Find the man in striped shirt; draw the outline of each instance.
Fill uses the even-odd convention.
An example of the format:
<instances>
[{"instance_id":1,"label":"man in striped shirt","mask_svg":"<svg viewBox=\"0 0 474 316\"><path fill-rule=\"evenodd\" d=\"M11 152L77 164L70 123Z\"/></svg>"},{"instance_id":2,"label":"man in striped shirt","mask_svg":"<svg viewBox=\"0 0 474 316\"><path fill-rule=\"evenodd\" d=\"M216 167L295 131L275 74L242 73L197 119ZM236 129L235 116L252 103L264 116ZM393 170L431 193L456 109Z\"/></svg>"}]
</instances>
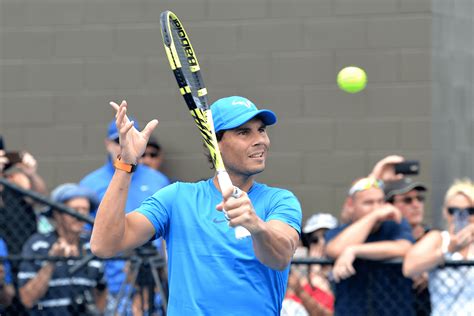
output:
<instances>
[{"instance_id":1,"label":"man in striped shirt","mask_svg":"<svg viewBox=\"0 0 474 316\"><path fill-rule=\"evenodd\" d=\"M93 260L73 273L69 271L76 264L75 260L60 261L24 260L20 266L20 270L18 274L20 300L29 309L30 315L82 315L87 314L91 307L96 307L100 310L105 307L106 292L105 283L103 279L103 265L101 261ZM84 223L73 217L53 209L51 215L54 221L55 231L48 234L37 233L30 237L23 247L22 256L31 256L78 257L90 253L89 241L81 236ZM63 203L83 215L89 215L90 207L95 207L97 202L94 193L75 184L68 183L59 186L50 194L53 201Z\"/></svg>"}]
</instances>

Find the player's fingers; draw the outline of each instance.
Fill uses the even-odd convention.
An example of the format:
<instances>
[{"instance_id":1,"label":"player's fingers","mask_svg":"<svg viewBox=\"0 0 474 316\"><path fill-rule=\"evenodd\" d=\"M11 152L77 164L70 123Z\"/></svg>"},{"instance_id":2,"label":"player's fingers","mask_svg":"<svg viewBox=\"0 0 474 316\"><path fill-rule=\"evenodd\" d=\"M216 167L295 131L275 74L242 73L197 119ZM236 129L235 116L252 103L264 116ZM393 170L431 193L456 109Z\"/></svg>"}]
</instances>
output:
<instances>
[{"instance_id":1,"label":"player's fingers","mask_svg":"<svg viewBox=\"0 0 474 316\"><path fill-rule=\"evenodd\" d=\"M129 121L131 122L126 123L124 127L123 128L122 127L120 131L122 135L126 135L133 127L134 125L134 121Z\"/></svg>"},{"instance_id":2,"label":"player's fingers","mask_svg":"<svg viewBox=\"0 0 474 316\"><path fill-rule=\"evenodd\" d=\"M149 122L148 123L142 131L143 136L148 140L150 136L154 129L158 126L159 122L157 119L154 119Z\"/></svg>"},{"instance_id":3,"label":"player's fingers","mask_svg":"<svg viewBox=\"0 0 474 316\"><path fill-rule=\"evenodd\" d=\"M110 101L109 104L117 113L119 109L119 105L116 103L112 101Z\"/></svg>"}]
</instances>

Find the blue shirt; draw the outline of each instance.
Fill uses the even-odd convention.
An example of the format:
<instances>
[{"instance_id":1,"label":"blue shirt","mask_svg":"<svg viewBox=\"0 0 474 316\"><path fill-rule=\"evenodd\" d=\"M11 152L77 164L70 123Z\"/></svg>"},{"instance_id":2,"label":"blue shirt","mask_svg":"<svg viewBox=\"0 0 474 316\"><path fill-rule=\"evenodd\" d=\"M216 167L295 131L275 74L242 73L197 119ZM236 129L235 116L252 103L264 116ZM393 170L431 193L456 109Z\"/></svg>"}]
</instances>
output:
<instances>
[{"instance_id":1,"label":"blue shirt","mask_svg":"<svg viewBox=\"0 0 474 316\"><path fill-rule=\"evenodd\" d=\"M142 164L138 164L136 169L132 176L125 208L125 212L128 213L138 208L143 201L157 191L166 186L170 183L167 177L163 174ZM115 169L110 159L108 159L107 163L103 166L87 175L80 181L80 185L89 188L95 192L101 201L104 196L106 191L115 171ZM108 260L106 263L105 273L109 292L114 295L118 293L121 285L124 281L126 277L124 273L125 263L123 260Z\"/></svg>"},{"instance_id":2,"label":"blue shirt","mask_svg":"<svg viewBox=\"0 0 474 316\"><path fill-rule=\"evenodd\" d=\"M12 283L12 279L10 263L7 261L2 261L0 264L3 264L5 273L5 278L4 280L5 284L10 284ZM8 256L8 252L6 244L2 238L0 238L0 257L4 257Z\"/></svg>"},{"instance_id":3,"label":"blue shirt","mask_svg":"<svg viewBox=\"0 0 474 316\"><path fill-rule=\"evenodd\" d=\"M414 315L413 298L411 290L412 281L402 276L401 265L385 264L375 261L361 260L357 259L354 263L356 274L335 284L335 315ZM400 224L393 221L386 221L382 223L379 229L368 236L366 243L384 241L406 240L413 243L414 239L411 232L411 228L404 218ZM346 228L350 225L346 224L328 231L325 236L328 243ZM393 289L393 293L388 292L387 289Z\"/></svg>"},{"instance_id":4,"label":"blue shirt","mask_svg":"<svg viewBox=\"0 0 474 316\"><path fill-rule=\"evenodd\" d=\"M222 201L222 196L213 183L211 179L195 183L187 183L177 182L163 189L145 201L138 210L150 220L156 231L156 237L164 236L168 249L169 294L168 315L279 315L286 288L289 267L282 271L275 271L259 262L254 253L251 237L237 241L233 227L229 227L223 213L216 211L216 205ZM255 182L248 193L256 213L264 221L279 220L289 225L299 232L301 223L301 207L295 196L289 191L270 187Z\"/></svg>"}]
</instances>

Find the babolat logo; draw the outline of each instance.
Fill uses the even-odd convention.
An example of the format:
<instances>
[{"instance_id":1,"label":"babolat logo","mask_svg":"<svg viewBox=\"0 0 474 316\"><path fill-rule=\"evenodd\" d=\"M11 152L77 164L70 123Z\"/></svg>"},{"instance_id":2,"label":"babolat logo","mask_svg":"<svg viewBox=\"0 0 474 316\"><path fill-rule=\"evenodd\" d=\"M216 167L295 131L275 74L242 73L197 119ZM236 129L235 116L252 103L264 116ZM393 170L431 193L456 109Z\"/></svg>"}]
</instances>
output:
<instances>
[{"instance_id":1,"label":"babolat logo","mask_svg":"<svg viewBox=\"0 0 474 316\"><path fill-rule=\"evenodd\" d=\"M190 66L195 66L197 65L197 61L194 55L194 52L187 37L186 36L185 32L178 19L172 19L174 23L176 32L177 32L180 42L185 52L187 60Z\"/></svg>"}]
</instances>

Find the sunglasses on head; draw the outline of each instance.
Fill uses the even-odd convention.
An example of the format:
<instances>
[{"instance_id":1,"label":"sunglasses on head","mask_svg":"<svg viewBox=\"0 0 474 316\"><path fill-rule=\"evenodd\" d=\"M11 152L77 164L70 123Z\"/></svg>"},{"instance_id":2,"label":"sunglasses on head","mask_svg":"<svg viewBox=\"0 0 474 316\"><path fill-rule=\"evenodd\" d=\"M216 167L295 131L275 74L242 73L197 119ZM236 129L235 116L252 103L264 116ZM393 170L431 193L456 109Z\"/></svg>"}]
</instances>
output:
<instances>
[{"instance_id":1,"label":"sunglasses on head","mask_svg":"<svg viewBox=\"0 0 474 316\"><path fill-rule=\"evenodd\" d=\"M450 215L454 215L456 213L465 211L470 214L469 215L473 216L474 214L474 207L462 208L453 207L449 207L447 210Z\"/></svg>"},{"instance_id":2,"label":"sunglasses on head","mask_svg":"<svg viewBox=\"0 0 474 316\"><path fill-rule=\"evenodd\" d=\"M401 201L406 204L411 204L415 199L419 202L423 202L425 201L425 197L421 195L419 195L412 197L408 196L401 199L400 201Z\"/></svg>"},{"instance_id":3,"label":"sunglasses on head","mask_svg":"<svg viewBox=\"0 0 474 316\"><path fill-rule=\"evenodd\" d=\"M142 158L147 157L147 156L152 158L156 158L160 155L156 152L145 152L142 156Z\"/></svg>"},{"instance_id":4,"label":"sunglasses on head","mask_svg":"<svg viewBox=\"0 0 474 316\"><path fill-rule=\"evenodd\" d=\"M351 196L358 192L367 190L371 188L379 188L383 190L384 189L384 185L383 181L371 177L368 177L357 180L349 190L348 195Z\"/></svg>"}]
</instances>

